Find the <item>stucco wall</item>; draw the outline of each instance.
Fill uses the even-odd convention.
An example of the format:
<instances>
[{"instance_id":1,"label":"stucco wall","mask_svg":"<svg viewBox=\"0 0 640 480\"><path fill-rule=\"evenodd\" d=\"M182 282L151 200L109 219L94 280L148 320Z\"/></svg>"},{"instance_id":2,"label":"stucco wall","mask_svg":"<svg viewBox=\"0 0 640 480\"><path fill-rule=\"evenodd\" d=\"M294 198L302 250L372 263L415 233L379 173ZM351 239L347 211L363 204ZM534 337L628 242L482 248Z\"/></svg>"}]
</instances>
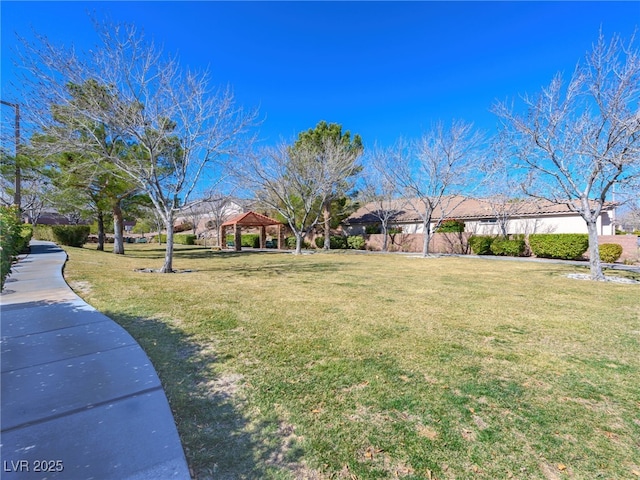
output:
<instances>
[{"instance_id":1,"label":"stucco wall","mask_svg":"<svg viewBox=\"0 0 640 480\"><path fill-rule=\"evenodd\" d=\"M431 253L451 253L464 254L469 253L468 238L473 234L469 233L437 233L432 235L429 247ZM423 248L424 236L421 234L407 234L405 233L388 236L388 251L415 252L422 252ZM380 234L367 235L367 248L373 250L382 250L383 240L384 236Z\"/></svg>"},{"instance_id":2,"label":"stucco wall","mask_svg":"<svg viewBox=\"0 0 640 480\"><path fill-rule=\"evenodd\" d=\"M507 234L556 233L588 233L586 224L581 217L564 215L558 215L539 218L518 218L510 219L507 223ZM480 221L466 221L464 230L483 235L496 235L501 233L498 224ZM604 212L598 220L598 231L600 235L613 235L613 225L608 214Z\"/></svg>"},{"instance_id":3,"label":"stucco wall","mask_svg":"<svg viewBox=\"0 0 640 480\"><path fill-rule=\"evenodd\" d=\"M557 215L538 218L514 218L509 220L507 224L507 234L554 233L588 233L586 224L580 216L574 215ZM466 220L465 225L465 231L483 235L496 235L501 233L497 223L475 220ZM598 230L600 235L614 235L613 224L608 213L604 212L598 220ZM422 224L416 223L397 225L393 224L389 227L402 226L404 234L423 234ZM350 235L363 234L365 227L361 225L353 225L346 228Z\"/></svg>"}]
</instances>

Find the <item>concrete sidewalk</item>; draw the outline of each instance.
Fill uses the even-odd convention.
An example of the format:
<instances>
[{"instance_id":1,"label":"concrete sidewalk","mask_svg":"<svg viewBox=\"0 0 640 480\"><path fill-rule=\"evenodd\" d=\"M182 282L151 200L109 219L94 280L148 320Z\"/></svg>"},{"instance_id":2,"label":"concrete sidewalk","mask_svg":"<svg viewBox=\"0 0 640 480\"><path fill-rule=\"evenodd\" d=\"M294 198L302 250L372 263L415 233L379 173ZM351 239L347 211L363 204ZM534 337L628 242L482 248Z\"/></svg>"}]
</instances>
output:
<instances>
[{"instance_id":1,"label":"concrete sidewalk","mask_svg":"<svg viewBox=\"0 0 640 480\"><path fill-rule=\"evenodd\" d=\"M139 345L123 328L84 302L71 291L61 275L67 254L53 243L33 241L30 254L21 259L6 282L1 298L0 319L1 351L0 476L4 479L189 479L189 472L170 408L155 369Z\"/></svg>"}]
</instances>

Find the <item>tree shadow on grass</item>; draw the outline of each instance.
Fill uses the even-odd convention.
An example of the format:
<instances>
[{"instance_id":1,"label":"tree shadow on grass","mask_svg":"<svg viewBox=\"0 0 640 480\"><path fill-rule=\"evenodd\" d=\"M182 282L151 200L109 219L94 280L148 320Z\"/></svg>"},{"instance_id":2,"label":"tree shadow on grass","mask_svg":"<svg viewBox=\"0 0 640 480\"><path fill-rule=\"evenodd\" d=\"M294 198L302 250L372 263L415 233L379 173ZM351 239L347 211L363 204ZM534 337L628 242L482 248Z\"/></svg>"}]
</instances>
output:
<instances>
[{"instance_id":1,"label":"tree shadow on grass","mask_svg":"<svg viewBox=\"0 0 640 480\"><path fill-rule=\"evenodd\" d=\"M287 445L279 431L277 422L250 422L241 411L243 403L242 386L242 377L238 375L219 376L213 372L213 365L226 361L209 346L198 344L192 337L179 329L158 319L139 317L111 311L103 312L124 327L140 344L151 360L161 380L174 416L190 469L195 479L227 479L290 478L299 465L285 460Z\"/></svg>"}]
</instances>

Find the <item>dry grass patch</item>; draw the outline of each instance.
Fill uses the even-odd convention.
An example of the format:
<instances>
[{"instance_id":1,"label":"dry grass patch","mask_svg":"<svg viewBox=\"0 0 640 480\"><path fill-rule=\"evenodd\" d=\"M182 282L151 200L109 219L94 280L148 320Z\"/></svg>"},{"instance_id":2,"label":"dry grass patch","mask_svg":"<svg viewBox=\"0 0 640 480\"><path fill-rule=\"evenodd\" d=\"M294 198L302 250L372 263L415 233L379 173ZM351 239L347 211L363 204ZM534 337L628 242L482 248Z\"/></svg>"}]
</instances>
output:
<instances>
[{"instance_id":1,"label":"dry grass patch","mask_svg":"<svg viewBox=\"0 0 640 480\"><path fill-rule=\"evenodd\" d=\"M124 325L148 352L165 386L191 466L199 478L501 478L544 479L554 475L577 478L629 478L640 463L640 306L638 285L580 282L565 277L581 267L456 258L422 259L388 255L314 255L218 253L191 247L177 249L175 267L192 272L173 275L134 272L137 268L159 268L163 250L135 244L124 257L83 249L69 249L70 261L64 272L71 281L88 282L84 299Z\"/></svg>"}]
</instances>

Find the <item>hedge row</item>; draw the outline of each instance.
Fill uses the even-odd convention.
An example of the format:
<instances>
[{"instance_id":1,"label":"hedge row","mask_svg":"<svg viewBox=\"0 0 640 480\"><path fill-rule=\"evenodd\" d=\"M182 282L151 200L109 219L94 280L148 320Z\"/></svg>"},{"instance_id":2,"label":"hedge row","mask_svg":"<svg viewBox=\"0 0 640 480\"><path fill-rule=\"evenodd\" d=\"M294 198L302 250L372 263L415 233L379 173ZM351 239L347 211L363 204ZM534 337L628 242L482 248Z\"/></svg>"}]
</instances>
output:
<instances>
[{"instance_id":1,"label":"hedge row","mask_svg":"<svg viewBox=\"0 0 640 480\"><path fill-rule=\"evenodd\" d=\"M52 227L51 225L35 225L33 232L33 238L37 240L56 242L55 238L53 234Z\"/></svg>"},{"instance_id":2,"label":"hedge row","mask_svg":"<svg viewBox=\"0 0 640 480\"><path fill-rule=\"evenodd\" d=\"M241 234L241 247L245 247L260 248L260 234ZM227 244L235 242L235 238L234 235L227 235L226 240Z\"/></svg>"},{"instance_id":3,"label":"hedge row","mask_svg":"<svg viewBox=\"0 0 640 480\"><path fill-rule=\"evenodd\" d=\"M474 254L479 255L517 256L522 256L526 254L527 246L523 235L516 235L506 238L502 237L486 236L471 236L468 241L470 247Z\"/></svg>"},{"instance_id":4,"label":"hedge row","mask_svg":"<svg viewBox=\"0 0 640 480\"><path fill-rule=\"evenodd\" d=\"M533 234L529 236L529 244L533 254L537 257L571 260L576 260L581 259L588 247L588 234Z\"/></svg>"},{"instance_id":5,"label":"hedge row","mask_svg":"<svg viewBox=\"0 0 640 480\"><path fill-rule=\"evenodd\" d=\"M20 216L17 207L13 206L9 207L4 206L0 208L0 289L3 288L5 279L11 269L11 265L16 255L26 250L31 239L33 231L31 225L21 223Z\"/></svg>"},{"instance_id":6,"label":"hedge row","mask_svg":"<svg viewBox=\"0 0 640 480\"><path fill-rule=\"evenodd\" d=\"M533 255L540 258L551 258L573 260L582 258L588 247L588 235L584 234L533 234L529 237L529 246ZM523 256L526 252L526 243L523 235L516 235L506 239L501 237L485 236L471 236L468 242L474 254L481 255L490 255ZM605 247L606 258L611 258L613 253L617 252L616 247ZM611 248L615 249L609 254Z\"/></svg>"},{"instance_id":7,"label":"hedge row","mask_svg":"<svg viewBox=\"0 0 640 480\"><path fill-rule=\"evenodd\" d=\"M495 238L491 244L490 249L494 255L503 256L523 256L526 251L526 244L524 238Z\"/></svg>"}]
</instances>

